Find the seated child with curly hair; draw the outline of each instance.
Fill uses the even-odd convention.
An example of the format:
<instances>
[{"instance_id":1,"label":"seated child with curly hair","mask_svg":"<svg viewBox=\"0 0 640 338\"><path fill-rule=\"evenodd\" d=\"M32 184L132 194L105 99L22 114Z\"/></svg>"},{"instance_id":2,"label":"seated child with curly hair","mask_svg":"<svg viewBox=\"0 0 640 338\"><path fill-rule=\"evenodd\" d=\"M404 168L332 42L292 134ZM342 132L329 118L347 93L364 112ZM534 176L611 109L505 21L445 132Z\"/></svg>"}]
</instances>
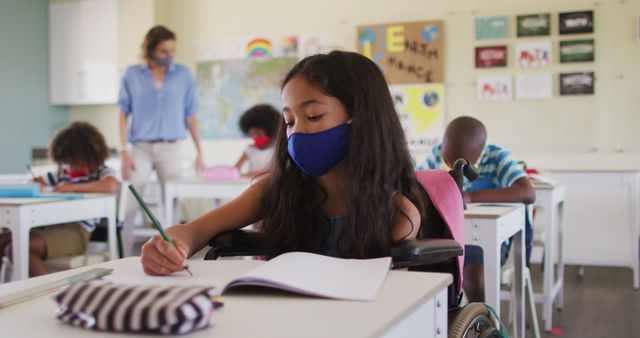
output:
<instances>
[{"instance_id":1,"label":"seated child with curly hair","mask_svg":"<svg viewBox=\"0 0 640 338\"><path fill-rule=\"evenodd\" d=\"M58 166L58 171L50 172L44 177L39 177L35 180L41 184L42 190L46 187L52 187L54 192L95 193L116 193L119 189L119 183L115 176L115 172L104 163L108 156L108 148L102 135L93 125L83 122L75 122L58 132L49 146L49 156ZM31 231L29 250L29 276L37 276L50 273L44 262L47 259L84 254L91 234L100 220L93 219L82 221L35 228ZM0 234L0 254L5 255L11 259L12 253L10 233Z\"/></svg>"}]
</instances>

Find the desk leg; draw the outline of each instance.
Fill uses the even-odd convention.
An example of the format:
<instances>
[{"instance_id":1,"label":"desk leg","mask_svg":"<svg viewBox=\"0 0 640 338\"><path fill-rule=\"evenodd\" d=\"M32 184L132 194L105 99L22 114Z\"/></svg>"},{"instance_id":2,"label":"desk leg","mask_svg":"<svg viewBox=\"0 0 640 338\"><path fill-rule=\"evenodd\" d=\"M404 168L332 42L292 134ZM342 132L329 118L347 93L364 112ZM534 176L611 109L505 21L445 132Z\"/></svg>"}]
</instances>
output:
<instances>
[{"instance_id":1,"label":"desk leg","mask_svg":"<svg viewBox=\"0 0 640 338\"><path fill-rule=\"evenodd\" d=\"M163 225L165 228L175 224L174 218L175 198L175 194L174 189L172 184L165 184L164 191L165 189L164 195L165 199L164 201L165 215L165 219Z\"/></svg>"},{"instance_id":2,"label":"desk leg","mask_svg":"<svg viewBox=\"0 0 640 338\"><path fill-rule=\"evenodd\" d=\"M117 247L117 225L116 221L115 216L107 217L108 225L108 240L109 254L110 260L115 260L120 258ZM111 214L115 215L115 211Z\"/></svg>"},{"instance_id":3,"label":"desk leg","mask_svg":"<svg viewBox=\"0 0 640 338\"><path fill-rule=\"evenodd\" d=\"M557 246L555 242L556 236L556 225L557 209L550 203L545 203L551 207L544 211L545 236L544 253L543 291L543 318L545 322L545 331L550 332L552 327L552 319L553 299L552 295L555 267L554 262L556 254L556 250Z\"/></svg>"},{"instance_id":4,"label":"desk leg","mask_svg":"<svg viewBox=\"0 0 640 338\"><path fill-rule=\"evenodd\" d=\"M497 314L500 315L500 276L501 272L500 259L500 248L502 242L498 236L497 231L497 227L494 221L480 221L478 225L482 227L486 227L488 231L481 231L478 233L485 233L488 235L483 236L475 241L472 245L479 245L482 247L484 256L484 278L485 300L487 304L494 308Z\"/></svg>"},{"instance_id":5,"label":"desk leg","mask_svg":"<svg viewBox=\"0 0 640 338\"><path fill-rule=\"evenodd\" d=\"M558 274L557 279L560 284L557 297L557 306L559 309L563 308L564 302L564 261L563 246L564 240L563 227L565 223L565 214L564 210L565 202L563 197L561 201L557 205L557 221L558 241L557 245L558 255Z\"/></svg>"},{"instance_id":6,"label":"desk leg","mask_svg":"<svg viewBox=\"0 0 640 338\"><path fill-rule=\"evenodd\" d=\"M632 214L631 217L631 237L632 259L633 283L633 287L637 290L640 286L640 173L636 173L632 174L629 174L630 178L631 203L630 208Z\"/></svg>"},{"instance_id":7,"label":"desk leg","mask_svg":"<svg viewBox=\"0 0 640 338\"><path fill-rule=\"evenodd\" d=\"M13 268L12 279L13 281L24 280L29 277L29 241L30 227L22 225L22 219L17 229L12 229L12 234Z\"/></svg>"},{"instance_id":8,"label":"desk leg","mask_svg":"<svg viewBox=\"0 0 640 338\"><path fill-rule=\"evenodd\" d=\"M524 253L525 249L524 240L524 230L521 230L514 236L513 241L514 246L515 272L516 277L515 280L516 310L516 337L525 337L525 316L524 281L525 255Z\"/></svg>"}]
</instances>

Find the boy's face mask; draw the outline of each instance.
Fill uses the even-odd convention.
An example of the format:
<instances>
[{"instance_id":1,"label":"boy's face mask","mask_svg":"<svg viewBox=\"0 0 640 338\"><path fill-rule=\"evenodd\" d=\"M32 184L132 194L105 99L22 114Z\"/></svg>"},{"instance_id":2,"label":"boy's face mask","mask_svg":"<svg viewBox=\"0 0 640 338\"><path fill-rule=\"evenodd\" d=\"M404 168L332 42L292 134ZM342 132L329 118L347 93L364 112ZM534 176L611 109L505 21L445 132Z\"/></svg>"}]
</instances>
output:
<instances>
[{"instance_id":1,"label":"boy's face mask","mask_svg":"<svg viewBox=\"0 0 640 338\"><path fill-rule=\"evenodd\" d=\"M350 135L350 123L345 123L317 133L294 133L289 136L288 141L288 152L291 158L302 171L306 174L315 177L320 177L326 174L339 163L343 160L349 147Z\"/></svg>"},{"instance_id":2,"label":"boy's face mask","mask_svg":"<svg viewBox=\"0 0 640 338\"><path fill-rule=\"evenodd\" d=\"M65 166L66 167L64 169L68 172L69 178L73 178L82 177L88 176L89 172L89 168L85 167L76 168L72 168L69 166Z\"/></svg>"},{"instance_id":3,"label":"boy's face mask","mask_svg":"<svg viewBox=\"0 0 640 338\"><path fill-rule=\"evenodd\" d=\"M264 136L256 136L252 137L255 146L259 149L264 149L269 143L271 139L270 136L265 134Z\"/></svg>"}]
</instances>

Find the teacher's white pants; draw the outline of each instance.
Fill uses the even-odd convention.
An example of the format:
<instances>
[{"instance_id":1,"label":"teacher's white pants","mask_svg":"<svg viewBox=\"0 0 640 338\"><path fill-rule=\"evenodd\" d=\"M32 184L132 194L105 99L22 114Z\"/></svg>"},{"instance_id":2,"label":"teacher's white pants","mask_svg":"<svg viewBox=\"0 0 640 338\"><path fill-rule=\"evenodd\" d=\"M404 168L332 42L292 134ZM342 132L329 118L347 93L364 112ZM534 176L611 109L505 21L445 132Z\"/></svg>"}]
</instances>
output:
<instances>
[{"instance_id":1,"label":"teacher's white pants","mask_svg":"<svg viewBox=\"0 0 640 338\"><path fill-rule=\"evenodd\" d=\"M180 141L175 142L138 142L132 145L131 152L134 163L134 168L130 178L130 182L143 197L145 194L145 190L149 185L153 171L156 172L160 190L155 192L157 205L162 205L164 198L164 182L168 180L181 177L183 169L182 145ZM140 214L142 210L133 196L130 193L127 199L127 209L124 227L122 231L122 237L124 256L131 256L134 243L133 229L135 225L136 216ZM163 209L159 208L154 214L162 223L164 214ZM147 217L142 218L147 222Z\"/></svg>"}]
</instances>

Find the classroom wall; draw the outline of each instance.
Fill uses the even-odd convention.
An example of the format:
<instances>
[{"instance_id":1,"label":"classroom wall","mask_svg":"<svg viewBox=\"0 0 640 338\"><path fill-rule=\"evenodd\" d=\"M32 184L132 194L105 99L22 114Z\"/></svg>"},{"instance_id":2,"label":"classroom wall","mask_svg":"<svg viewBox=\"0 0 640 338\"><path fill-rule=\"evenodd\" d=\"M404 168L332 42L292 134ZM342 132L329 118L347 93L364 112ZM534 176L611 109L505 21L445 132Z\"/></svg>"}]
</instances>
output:
<instances>
[{"instance_id":1,"label":"classroom wall","mask_svg":"<svg viewBox=\"0 0 640 338\"><path fill-rule=\"evenodd\" d=\"M121 74L125 71L128 66L140 62L140 54L142 42L146 33L156 23L155 12L155 0L113 0L118 2L118 67ZM109 146L112 147L117 147L119 143L117 131L118 124L118 107L114 104L107 105L82 105L69 107L69 119L72 121L87 121L96 125L104 135ZM82 1L80 0L62 0L63 1ZM49 3L61 0L50 0Z\"/></svg>"},{"instance_id":2,"label":"classroom wall","mask_svg":"<svg viewBox=\"0 0 640 338\"><path fill-rule=\"evenodd\" d=\"M473 0L443 1L405 0L392 2L380 0L330 0L313 2L307 1L281 0L240 2L216 0L156 0L153 13L157 22L167 25L177 33L177 61L186 64L195 70L196 40L201 38L299 34L326 34L336 48L351 50L355 49L356 27L363 24L441 19L445 20L446 32L445 58L446 100L446 119L450 120L461 115L471 115L483 120L493 141L508 146L521 158L538 158L551 155L561 158L582 157L586 165L612 154L622 154L615 158L640 159L640 107L640 43L635 36L635 18L640 15L640 0L571 1L487 0L480 2ZM554 74L554 98L534 101L515 101L492 103L478 102L475 97L475 80L478 75L526 73L538 70L523 71L514 67L515 38L504 41L509 47L509 68L496 70L475 70L473 62L473 46L482 45L474 40L474 17L507 14L510 18L510 36L515 36L515 14L552 12L552 37L545 38L554 41L554 63L548 71ZM595 11L595 28L596 62L558 65L557 12L590 9ZM596 72L596 95L582 97L558 97L557 72L591 70ZM247 143L242 141L205 141L207 163L233 163ZM192 142L184 142L188 156L193 157ZM72 119L77 117L72 107ZM102 126L107 131L112 127ZM92 118L88 112L84 116Z\"/></svg>"},{"instance_id":3,"label":"classroom wall","mask_svg":"<svg viewBox=\"0 0 640 338\"><path fill-rule=\"evenodd\" d=\"M0 62L0 134L0 174L25 172L25 164L30 163L32 147L45 147L54 132L68 121L68 108L49 105L47 4L47 0L0 0Z\"/></svg>"}]
</instances>

